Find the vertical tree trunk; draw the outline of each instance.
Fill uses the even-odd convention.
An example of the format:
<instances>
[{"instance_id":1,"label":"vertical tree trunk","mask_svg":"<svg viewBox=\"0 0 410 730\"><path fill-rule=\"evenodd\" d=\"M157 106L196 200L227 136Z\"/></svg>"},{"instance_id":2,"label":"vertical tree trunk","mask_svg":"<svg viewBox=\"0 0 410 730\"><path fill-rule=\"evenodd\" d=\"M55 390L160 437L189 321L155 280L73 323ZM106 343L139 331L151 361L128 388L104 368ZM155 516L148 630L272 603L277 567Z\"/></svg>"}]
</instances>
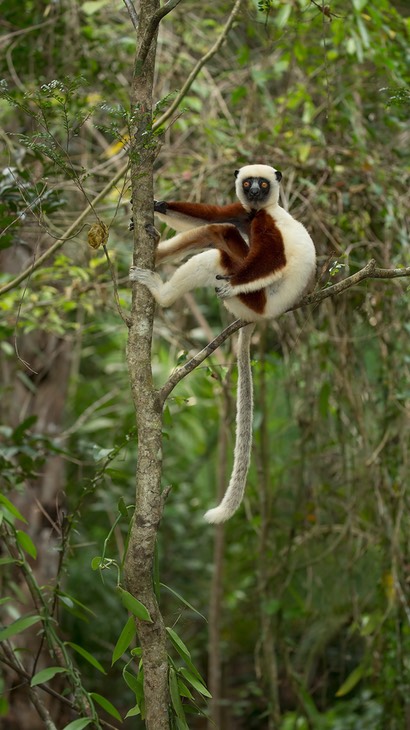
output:
<instances>
[{"instance_id":1,"label":"vertical tree trunk","mask_svg":"<svg viewBox=\"0 0 410 730\"><path fill-rule=\"evenodd\" d=\"M132 393L137 415L138 447L138 459L136 479L136 504L125 565L126 588L147 607L153 623L137 620L137 631L142 650L146 723L148 730L169 730L168 701L168 670L165 628L153 588L153 563L157 533L162 513L162 501L160 487L162 464L162 409L152 381L151 362L151 346L154 308L152 298L145 288L134 283L127 355ZM152 94L156 48L156 29L147 43L150 25L154 14L159 7L159 0L142 0L140 4L139 23L137 32L138 48L133 80L132 103L133 122L131 156L131 174L134 216L134 262L143 267L152 268L154 264L154 239L152 235L153 219L153 163L157 152L152 135Z\"/></svg>"}]
</instances>

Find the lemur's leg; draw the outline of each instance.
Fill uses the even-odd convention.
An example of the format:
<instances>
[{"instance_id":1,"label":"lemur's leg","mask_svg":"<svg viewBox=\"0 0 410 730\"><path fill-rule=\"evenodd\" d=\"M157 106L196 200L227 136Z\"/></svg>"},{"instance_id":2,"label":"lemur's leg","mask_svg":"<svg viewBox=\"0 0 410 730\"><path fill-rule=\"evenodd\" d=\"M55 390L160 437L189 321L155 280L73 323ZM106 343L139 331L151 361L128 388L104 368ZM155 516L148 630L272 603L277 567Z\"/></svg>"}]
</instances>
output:
<instances>
[{"instance_id":1,"label":"lemur's leg","mask_svg":"<svg viewBox=\"0 0 410 730\"><path fill-rule=\"evenodd\" d=\"M186 293L198 287L215 287L218 283L216 276L226 273L226 268L222 265L220 252L214 249L193 256L176 270L169 280L164 283L158 274L149 270L131 266L129 277L131 281L138 281L147 287L159 305L167 308Z\"/></svg>"},{"instance_id":2,"label":"lemur's leg","mask_svg":"<svg viewBox=\"0 0 410 730\"><path fill-rule=\"evenodd\" d=\"M247 244L236 227L231 224L211 224L202 226L179 234L168 240L160 242L156 251L156 262L160 263L168 259L176 259L184 257L190 252L200 249L215 248L228 253L239 261L243 260L249 251Z\"/></svg>"}]
</instances>

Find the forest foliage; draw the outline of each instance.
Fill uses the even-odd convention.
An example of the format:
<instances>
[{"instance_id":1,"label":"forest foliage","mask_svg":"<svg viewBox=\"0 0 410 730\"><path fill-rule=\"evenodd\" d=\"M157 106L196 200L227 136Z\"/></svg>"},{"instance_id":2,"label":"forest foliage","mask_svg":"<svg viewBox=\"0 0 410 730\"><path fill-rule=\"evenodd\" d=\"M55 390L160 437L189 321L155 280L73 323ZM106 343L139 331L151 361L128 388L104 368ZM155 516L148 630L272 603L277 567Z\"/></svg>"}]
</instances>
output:
<instances>
[{"instance_id":1,"label":"forest foliage","mask_svg":"<svg viewBox=\"0 0 410 730\"><path fill-rule=\"evenodd\" d=\"M1 22L0 323L0 423L2 627L0 631L3 684L0 713L8 728L144 727L143 673L132 615L144 618L144 607L122 587L121 577L135 490L136 432L125 354L127 328L118 313L129 311L131 295L127 279L132 248L130 182L126 169L136 112L129 103L136 35L124 2L103 0L3 1ZM160 530L154 581L168 630L171 728L205 728L218 716L221 730L264 728L279 730L403 730L410 724L410 504L409 483L410 333L408 279L368 280L316 306L303 307L257 329L253 346L255 393L254 446L245 504L223 531L223 558L202 513L216 502L216 485L229 475L234 430L235 346L231 341L180 383L169 398L164 417L164 488L171 485ZM407 3L384 0L323 3L310 0L244 1L223 45L199 72L171 118L161 121L194 67L218 39L234 4L184 0L160 23L155 88L156 198L226 203L234 199L233 170L258 160L283 171L282 204L308 227L318 251L318 288L326 287L361 269L372 258L383 268L409 267L409 19ZM201 292L156 315L152 368L158 388L175 368L204 346L229 320L212 291ZM110 231L106 251L87 246L88 228L101 219ZM218 711L207 706L211 681L218 686ZM212 578L218 568L223 590L215 605ZM214 655L220 656L220 680L212 676ZM209 635L216 604L218 635Z\"/></svg>"}]
</instances>

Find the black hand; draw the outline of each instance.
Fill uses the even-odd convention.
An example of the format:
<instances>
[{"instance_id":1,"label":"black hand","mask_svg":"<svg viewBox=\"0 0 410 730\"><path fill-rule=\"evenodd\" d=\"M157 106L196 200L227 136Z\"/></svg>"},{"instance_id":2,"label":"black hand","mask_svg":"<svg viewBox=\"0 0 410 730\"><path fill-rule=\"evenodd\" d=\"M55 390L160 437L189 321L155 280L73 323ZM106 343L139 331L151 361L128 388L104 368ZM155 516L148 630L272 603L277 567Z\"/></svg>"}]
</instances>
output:
<instances>
[{"instance_id":1,"label":"black hand","mask_svg":"<svg viewBox=\"0 0 410 730\"><path fill-rule=\"evenodd\" d=\"M158 201L154 200L154 211L159 213L166 214L167 210L167 203L164 201Z\"/></svg>"}]
</instances>

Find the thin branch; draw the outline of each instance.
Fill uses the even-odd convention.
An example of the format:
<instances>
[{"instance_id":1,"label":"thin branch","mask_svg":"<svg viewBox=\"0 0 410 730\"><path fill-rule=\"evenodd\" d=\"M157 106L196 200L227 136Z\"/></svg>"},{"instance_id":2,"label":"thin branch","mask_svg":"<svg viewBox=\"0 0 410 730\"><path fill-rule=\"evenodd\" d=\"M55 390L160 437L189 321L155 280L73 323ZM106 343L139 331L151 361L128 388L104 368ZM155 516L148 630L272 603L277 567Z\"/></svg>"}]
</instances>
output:
<instances>
[{"instance_id":1,"label":"thin branch","mask_svg":"<svg viewBox=\"0 0 410 730\"><path fill-rule=\"evenodd\" d=\"M393 278L410 276L410 267L398 269L384 269L376 267L376 260L370 260L363 269L332 286L306 296L287 311L293 311L307 305L316 304L331 296L337 295L358 283L368 278ZM176 385L204 361L208 357L227 339L247 323L241 320L236 320L227 327L203 349L190 360L174 372L159 391L159 396L161 404L163 404Z\"/></svg>"},{"instance_id":2,"label":"thin branch","mask_svg":"<svg viewBox=\"0 0 410 730\"><path fill-rule=\"evenodd\" d=\"M231 28L235 18L239 11L243 0L236 0L233 8L227 22L224 27L218 39L208 52L199 60L194 68L189 75L185 83L167 111L154 123L153 130L154 130L161 126L175 111L191 86L193 82L202 68L218 51L227 36L228 33Z\"/></svg>"},{"instance_id":3,"label":"thin branch","mask_svg":"<svg viewBox=\"0 0 410 730\"><path fill-rule=\"evenodd\" d=\"M241 320L236 320L229 325L215 338L211 342L189 361L175 371L164 385L159 392L159 398L162 405L168 396L179 382L197 367L217 349L224 341L241 328L248 323Z\"/></svg>"},{"instance_id":4,"label":"thin branch","mask_svg":"<svg viewBox=\"0 0 410 730\"><path fill-rule=\"evenodd\" d=\"M410 276L410 267L405 267L398 269L384 269L376 267L376 261L373 259L368 262L364 268L352 275L334 285L313 293L306 296L296 305L287 311L291 311L305 305L319 303L330 296L334 296L350 288L356 284L368 278L378 279L405 277Z\"/></svg>"},{"instance_id":5,"label":"thin branch","mask_svg":"<svg viewBox=\"0 0 410 730\"><path fill-rule=\"evenodd\" d=\"M24 679L24 683L27 687L28 691L33 691L36 689L30 687L30 683L32 676L26 669L19 660L11 645L7 642L3 641L2 646L5 656L0 655L0 662L11 668L17 675ZM44 683L40 683L35 687L50 695L79 715L81 714L75 703L46 684ZM117 730L117 727L106 721L100 718L98 719L102 725L110 730ZM52 725L53 729L56 726Z\"/></svg>"},{"instance_id":6,"label":"thin branch","mask_svg":"<svg viewBox=\"0 0 410 730\"><path fill-rule=\"evenodd\" d=\"M128 316L124 313L120 302L117 283L116 273L110 257L108 251L107 246L103 243L103 249L106 257L110 272L113 286L114 299L117 310L119 315L125 324L129 327L129 320Z\"/></svg>"},{"instance_id":7,"label":"thin branch","mask_svg":"<svg viewBox=\"0 0 410 730\"><path fill-rule=\"evenodd\" d=\"M132 0L123 0L124 3L128 12L130 18L135 30L137 30L138 26L138 15Z\"/></svg>"},{"instance_id":8,"label":"thin branch","mask_svg":"<svg viewBox=\"0 0 410 730\"><path fill-rule=\"evenodd\" d=\"M112 188L127 172L129 163L126 163L116 174L97 196L87 205L79 216L61 237L48 249L28 267L16 277L0 288L0 296L11 290L17 286L33 272L36 270L58 250L62 247L65 242L72 236L78 227L98 203L109 193Z\"/></svg>"},{"instance_id":9,"label":"thin branch","mask_svg":"<svg viewBox=\"0 0 410 730\"><path fill-rule=\"evenodd\" d=\"M21 676L25 677L27 682L26 687L30 700L37 711L38 714L47 730L57 730L57 729L48 710L40 698L38 692L37 687L31 687L29 683L31 677L27 677L27 673L8 641L4 641L3 644L3 648L8 660L8 664L13 667L14 671Z\"/></svg>"}]
</instances>

